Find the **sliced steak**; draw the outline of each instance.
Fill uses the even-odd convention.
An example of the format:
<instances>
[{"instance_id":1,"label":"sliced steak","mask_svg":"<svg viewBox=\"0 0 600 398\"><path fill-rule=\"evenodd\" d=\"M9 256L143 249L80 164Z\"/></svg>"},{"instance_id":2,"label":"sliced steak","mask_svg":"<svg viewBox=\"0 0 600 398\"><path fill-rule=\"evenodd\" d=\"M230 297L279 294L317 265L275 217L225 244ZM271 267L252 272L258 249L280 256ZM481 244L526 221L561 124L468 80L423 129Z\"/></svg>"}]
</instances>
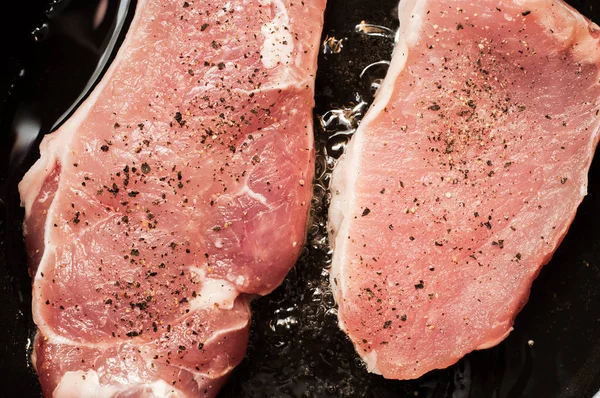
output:
<instances>
[{"instance_id":1,"label":"sliced steak","mask_svg":"<svg viewBox=\"0 0 600 398\"><path fill-rule=\"evenodd\" d=\"M63 126L43 139L40 158L19 185L26 216L25 227L33 281L33 315L38 328L33 360L46 397L194 397L215 395L227 376L245 355L250 315L248 303L252 296L267 294L278 286L296 259L304 242L313 171L312 107L314 79L325 0L244 0L228 1L138 0L134 19L117 57L97 87Z\"/></svg>"},{"instance_id":2,"label":"sliced steak","mask_svg":"<svg viewBox=\"0 0 600 398\"><path fill-rule=\"evenodd\" d=\"M587 174L598 139L600 86L600 55L599 28L560 0L483 0L475 2L448 0L401 0L399 8L400 32L388 74L372 106L333 173L330 224L334 249L331 279L339 308L339 321L371 371L393 379L414 379L435 368L447 367L469 352L494 346L510 333L516 315L528 299L531 284L564 237L586 192Z\"/></svg>"}]
</instances>

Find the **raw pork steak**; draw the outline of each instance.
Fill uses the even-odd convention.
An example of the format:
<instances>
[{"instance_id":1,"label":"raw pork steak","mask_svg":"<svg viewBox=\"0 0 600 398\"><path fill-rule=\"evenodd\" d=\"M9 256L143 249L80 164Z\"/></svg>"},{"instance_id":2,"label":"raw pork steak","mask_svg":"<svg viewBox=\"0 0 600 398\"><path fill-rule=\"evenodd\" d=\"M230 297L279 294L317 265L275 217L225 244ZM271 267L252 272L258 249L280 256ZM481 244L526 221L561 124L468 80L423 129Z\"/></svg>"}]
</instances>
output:
<instances>
[{"instance_id":1,"label":"raw pork steak","mask_svg":"<svg viewBox=\"0 0 600 398\"><path fill-rule=\"evenodd\" d=\"M561 242L587 189L587 172L598 140L600 85L600 47L598 28L560 0L480 0L475 2L450 0L401 0L399 10L400 30L390 69L372 108L367 114L334 173L330 218L334 251L331 279L339 307L339 321L371 371L396 379L414 379L431 370L449 366L470 351L495 346L510 333L515 316L527 300L533 280Z\"/></svg>"},{"instance_id":2,"label":"raw pork steak","mask_svg":"<svg viewBox=\"0 0 600 398\"><path fill-rule=\"evenodd\" d=\"M214 396L230 371L244 356L250 316L248 302L253 295L269 293L280 283L297 258L305 236L313 170L312 110L314 77L325 0L251 0L221 1L138 0L134 20L114 63L94 91L65 124L41 143L41 158L24 177L20 189L26 213L25 227L33 277L33 315L39 329L33 357L45 397L183 397Z\"/></svg>"}]
</instances>

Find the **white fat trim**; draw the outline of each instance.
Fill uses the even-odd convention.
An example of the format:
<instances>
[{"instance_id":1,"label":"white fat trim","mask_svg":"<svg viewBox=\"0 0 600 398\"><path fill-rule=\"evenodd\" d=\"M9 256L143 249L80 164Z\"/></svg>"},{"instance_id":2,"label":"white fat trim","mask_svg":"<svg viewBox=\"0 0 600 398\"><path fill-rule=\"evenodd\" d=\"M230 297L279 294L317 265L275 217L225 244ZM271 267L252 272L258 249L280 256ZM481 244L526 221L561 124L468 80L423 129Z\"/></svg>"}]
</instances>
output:
<instances>
[{"instance_id":1,"label":"white fat trim","mask_svg":"<svg viewBox=\"0 0 600 398\"><path fill-rule=\"evenodd\" d=\"M77 398L81 397L92 398L109 398L121 391L121 388L111 385L104 386L100 384L99 377L95 371L90 370L86 372L80 371L71 371L67 372L61 377L60 381L52 394L52 398Z\"/></svg>"},{"instance_id":2,"label":"white fat trim","mask_svg":"<svg viewBox=\"0 0 600 398\"><path fill-rule=\"evenodd\" d=\"M356 185L360 161L364 142L364 131L369 129L370 124L375 121L389 103L393 92L396 80L405 67L409 53L409 47L415 44L418 38L428 2L427 0L404 0L400 2L399 11L400 28L390 67L373 104L362 121L333 172L331 190L332 196L329 214L330 226L333 230L331 242L334 249L330 277L331 285L337 302L345 295L346 283L343 267L345 263L344 257L347 250L350 222L345 218L354 207L357 192L353 189Z\"/></svg>"},{"instance_id":3,"label":"white fat trim","mask_svg":"<svg viewBox=\"0 0 600 398\"><path fill-rule=\"evenodd\" d=\"M157 398L163 398L161 397L170 398L184 398L187 396L179 390L170 385L163 380L159 380L150 384L149 386L151 389L153 395Z\"/></svg>"},{"instance_id":4,"label":"white fat trim","mask_svg":"<svg viewBox=\"0 0 600 398\"><path fill-rule=\"evenodd\" d=\"M25 200L26 212L30 210L40 190L42 185L54 166L56 159L60 159L61 164L67 164L66 158L68 155L72 140L81 125L105 88L120 64L119 60L122 59L121 52L127 53L132 40L131 32L135 30L141 22L142 9L147 5L147 0L138 0L134 17L124 42L115 59L98 85L72 116L55 132L45 139L46 144L41 146L41 157L25 176L19 187L25 194ZM54 249L50 243L50 235L53 230L51 225L55 217L57 204L60 200L61 190L60 181L53 201L48 209L44 233L44 249L34 281L38 281L41 277L41 273L49 266L48 253ZM42 302L39 290L34 282L32 310L35 323L45 336L60 341L64 339L69 345L81 345L70 340L60 337L49 328L42 315ZM37 181L38 173L46 171L41 182ZM33 181L37 182L33 189L26 186Z\"/></svg>"},{"instance_id":5,"label":"white fat trim","mask_svg":"<svg viewBox=\"0 0 600 398\"><path fill-rule=\"evenodd\" d=\"M347 333L347 331L345 323L341 317L338 317L338 326L340 329L341 330ZM357 352L360 352L358 349Z\"/></svg>"},{"instance_id":6,"label":"white fat trim","mask_svg":"<svg viewBox=\"0 0 600 398\"><path fill-rule=\"evenodd\" d=\"M236 299L240 294L235 285L226 280L210 278L206 276L206 271L195 267L191 267L190 270L200 276L202 285L197 297L190 300L190 310L195 311L217 307L223 309L232 309Z\"/></svg>"},{"instance_id":7,"label":"white fat trim","mask_svg":"<svg viewBox=\"0 0 600 398\"><path fill-rule=\"evenodd\" d=\"M36 199L39 194L44 183L55 167L57 157L53 150L49 148L52 141L56 138L55 134L50 134L43 139L40 145L40 150L41 156L28 171L24 176L18 186L21 200L21 205L25 210L25 220L31 216L31 210Z\"/></svg>"},{"instance_id":8,"label":"white fat trim","mask_svg":"<svg viewBox=\"0 0 600 398\"><path fill-rule=\"evenodd\" d=\"M146 387L150 389L149 393L140 398L185 398L185 394L166 383L164 380L158 380L152 383L137 383L125 385L114 384L110 385L101 385L97 371L89 370L85 372L81 371L69 371L64 374L52 394L52 398L111 398L117 394Z\"/></svg>"},{"instance_id":9,"label":"white fat trim","mask_svg":"<svg viewBox=\"0 0 600 398\"><path fill-rule=\"evenodd\" d=\"M365 116L358 129L357 133L360 133L362 125L364 130L379 115L390 102L397 78L404 69L408 58L410 48L415 45L420 36L420 32L426 10L428 4L428 0L404 0L400 2L398 11L400 27L396 38L396 42L390 66L378 92L373 104Z\"/></svg>"},{"instance_id":10,"label":"white fat trim","mask_svg":"<svg viewBox=\"0 0 600 398\"><path fill-rule=\"evenodd\" d=\"M545 29L552 40L555 40L562 35L562 41L566 44L565 50L569 50L573 55L575 59L584 63L596 63L600 62L600 48L598 39L592 36L591 31L596 31L600 30L599 26L588 19L567 3L561 0L516 0L516 5L533 10L541 10L537 15L540 23Z\"/></svg>"},{"instance_id":11,"label":"white fat trim","mask_svg":"<svg viewBox=\"0 0 600 398\"><path fill-rule=\"evenodd\" d=\"M381 375L382 373L378 370L377 365L377 352L374 350L367 353L368 354L362 356L362 358L367 368L367 371L374 374ZM358 353L361 350L357 350Z\"/></svg>"},{"instance_id":12,"label":"white fat trim","mask_svg":"<svg viewBox=\"0 0 600 398\"><path fill-rule=\"evenodd\" d=\"M285 65L293 61L292 57L294 46L294 41L289 29L289 17L285 3L281 0L269 0L260 2L264 5L275 5L275 15L271 22L266 23L262 26L261 30L264 40L261 49L261 61L266 68L272 68L280 64Z\"/></svg>"}]
</instances>

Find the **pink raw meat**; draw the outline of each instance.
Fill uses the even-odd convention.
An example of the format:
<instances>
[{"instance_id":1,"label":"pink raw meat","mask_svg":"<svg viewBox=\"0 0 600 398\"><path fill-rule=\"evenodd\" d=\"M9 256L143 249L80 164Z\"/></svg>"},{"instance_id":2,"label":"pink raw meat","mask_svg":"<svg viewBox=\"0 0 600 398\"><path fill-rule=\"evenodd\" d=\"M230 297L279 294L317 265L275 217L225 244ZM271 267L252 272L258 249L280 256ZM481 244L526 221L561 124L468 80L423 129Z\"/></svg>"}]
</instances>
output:
<instances>
[{"instance_id":1,"label":"pink raw meat","mask_svg":"<svg viewBox=\"0 0 600 398\"><path fill-rule=\"evenodd\" d=\"M510 333L516 315L528 299L531 284L564 237L587 188L587 174L598 139L600 86L600 29L560 0L480 0L475 2L450 0L401 0L399 9L400 31L389 72L373 104L333 174L330 218L334 250L331 280L339 307L340 326L346 331L369 370L394 379L414 379L431 370L449 366L469 352L494 346Z\"/></svg>"},{"instance_id":2,"label":"pink raw meat","mask_svg":"<svg viewBox=\"0 0 600 398\"><path fill-rule=\"evenodd\" d=\"M118 55L98 86L67 122L41 143L41 158L24 177L19 187L26 212L25 228L33 278L33 315L39 329L33 357L45 397L214 397L229 373L245 355L250 315L248 302L253 296L267 294L278 286L294 263L304 242L313 171L312 107L314 79L325 0L244 0L228 1L138 0L134 19Z\"/></svg>"}]
</instances>

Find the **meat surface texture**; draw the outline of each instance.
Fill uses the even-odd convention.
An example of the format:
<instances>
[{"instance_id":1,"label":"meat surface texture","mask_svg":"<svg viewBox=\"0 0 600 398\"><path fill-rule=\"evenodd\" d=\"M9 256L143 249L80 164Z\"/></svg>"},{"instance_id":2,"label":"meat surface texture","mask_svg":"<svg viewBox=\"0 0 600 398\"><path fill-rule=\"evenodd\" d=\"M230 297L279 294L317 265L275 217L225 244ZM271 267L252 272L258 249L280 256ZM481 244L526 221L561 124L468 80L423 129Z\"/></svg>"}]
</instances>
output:
<instances>
[{"instance_id":1,"label":"meat surface texture","mask_svg":"<svg viewBox=\"0 0 600 398\"><path fill-rule=\"evenodd\" d=\"M134 17L125 40L109 70L91 94L62 127L42 140L41 157L26 175L19 186L26 213L25 232L33 279L33 316L38 328L33 357L45 397L214 397L228 374L245 355L250 317L248 301L254 296L267 294L279 285L296 260L304 243L314 163L312 117L314 79L325 0L252 0L218 1L138 0Z\"/></svg>"},{"instance_id":2,"label":"meat surface texture","mask_svg":"<svg viewBox=\"0 0 600 398\"><path fill-rule=\"evenodd\" d=\"M414 379L433 369L448 367L469 352L494 346L510 333L516 315L528 299L531 284L564 237L587 188L587 174L598 139L600 84L600 29L561 0L481 0L476 2L451 0L401 0L399 7L400 29L390 68L373 104L333 173L330 215L331 240L334 246L331 281L339 308L339 322L370 370L392 379Z\"/></svg>"}]
</instances>

